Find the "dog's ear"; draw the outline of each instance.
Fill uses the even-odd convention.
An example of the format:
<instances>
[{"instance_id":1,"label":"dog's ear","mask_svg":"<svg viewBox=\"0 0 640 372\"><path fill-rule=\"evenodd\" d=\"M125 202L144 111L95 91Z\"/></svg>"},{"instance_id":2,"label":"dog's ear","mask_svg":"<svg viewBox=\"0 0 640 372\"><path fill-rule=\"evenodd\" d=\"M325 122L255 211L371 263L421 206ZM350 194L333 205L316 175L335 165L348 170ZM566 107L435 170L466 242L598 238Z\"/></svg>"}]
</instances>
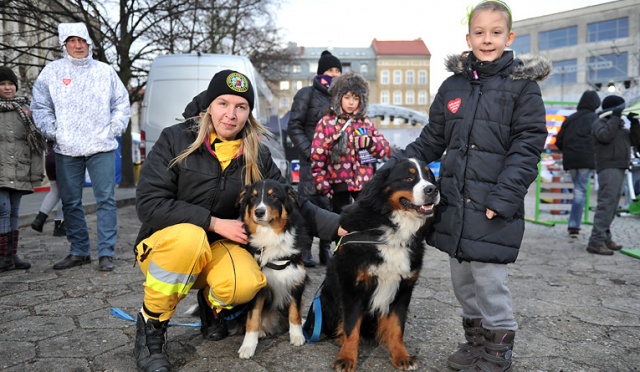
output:
<instances>
[{"instance_id":1,"label":"dog's ear","mask_svg":"<svg viewBox=\"0 0 640 372\"><path fill-rule=\"evenodd\" d=\"M241 190L239 194L235 204L236 208L241 208L246 202L246 197L251 186L252 185L245 185Z\"/></svg>"},{"instance_id":2,"label":"dog's ear","mask_svg":"<svg viewBox=\"0 0 640 372\"><path fill-rule=\"evenodd\" d=\"M358 197L358 200L365 204L373 207L376 209L380 209L381 215L390 212L390 208L386 203L381 203L380 200L387 197L386 196L384 189L391 171L391 167L384 167L376 172L373 178L369 181L365 183Z\"/></svg>"},{"instance_id":3,"label":"dog's ear","mask_svg":"<svg viewBox=\"0 0 640 372\"><path fill-rule=\"evenodd\" d=\"M299 207L299 201L297 193L290 185L286 185L284 186L286 197L287 195L287 203L290 204L288 210L298 209Z\"/></svg>"}]
</instances>

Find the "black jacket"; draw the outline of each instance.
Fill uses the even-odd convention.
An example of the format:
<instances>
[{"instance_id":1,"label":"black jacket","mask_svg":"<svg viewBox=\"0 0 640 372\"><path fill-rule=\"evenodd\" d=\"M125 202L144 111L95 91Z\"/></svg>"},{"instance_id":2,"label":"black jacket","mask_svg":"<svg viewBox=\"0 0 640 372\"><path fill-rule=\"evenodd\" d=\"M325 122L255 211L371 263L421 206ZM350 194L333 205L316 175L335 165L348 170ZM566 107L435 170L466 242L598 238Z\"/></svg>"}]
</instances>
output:
<instances>
[{"instance_id":1,"label":"black jacket","mask_svg":"<svg viewBox=\"0 0 640 372\"><path fill-rule=\"evenodd\" d=\"M136 245L156 231L180 223L190 223L208 229L211 215L225 219L239 219L239 209L236 202L243 185L244 171L244 157L240 156L232 161L224 171L217 160L204 145L186 158L186 160L168 169L168 164L196 140L198 125L195 120L188 120L182 123L165 128L141 168L136 191L136 203L137 213L142 225L136 241ZM312 234L330 240L335 238L339 223L338 215L317 207L308 201L303 201L300 210L307 221ZM264 177L285 182L278 168L273 162L267 146L261 146L259 159L261 171ZM221 237L209 231L208 238L211 243Z\"/></svg>"},{"instance_id":2,"label":"black jacket","mask_svg":"<svg viewBox=\"0 0 640 372\"><path fill-rule=\"evenodd\" d=\"M441 200L434 223L434 232L427 238L430 244L460 260L496 263L510 263L516 260L524 231L524 198L530 185L537 177L537 167L547 134L544 107L539 86L536 82L547 77L551 69L550 63L542 58L522 55L519 60L514 60L512 52L506 51L501 58L493 62L478 62L467 54L449 57L446 68L455 73L441 85L430 109L429 123L414 142L404 152L404 156L421 158L428 163L442 157L440 173ZM486 216L486 207L496 212L497 216L490 220Z\"/></svg>"},{"instance_id":3,"label":"black jacket","mask_svg":"<svg viewBox=\"0 0 640 372\"><path fill-rule=\"evenodd\" d=\"M327 88L320 83L317 78L313 78L313 86L308 86L299 90L294 97L288 124L288 134L300 155L300 160L308 162L311 150L311 145L315 129L320 119L328 113L331 97Z\"/></svg>"},{"instance_id":4,"label":"black jacket","mask_svg":"<svg viewBox=\"0 0 640 372\"><path fill-rule=\"evenodd\" d=\"M631 146L636 146L640 145L640 125L637 118L632 119L630 129L624 128L624 122L621 117L612 116L610 112L602 114L593 124L592 129L594 141L595 161L596 171L599 172L605 169L615 168L618 169L628 169L630 165Z\"/></svg>"},{"instance_id":5,"label":"black jacket","mask_svg":"<svg viewBox=\"0 0 640 372\"><path fill-rule=\"evenodd\" d=\"M600 105L601 101L596 91L585 91L581 97L577 107L577 111L568 117L563 123L556 137L556 145L562 152L562 162L564 170L577 169L595 169L594 152L592 130L592 123L597 120L599 116L594 112Z\"/></svg>"}]
</instances>

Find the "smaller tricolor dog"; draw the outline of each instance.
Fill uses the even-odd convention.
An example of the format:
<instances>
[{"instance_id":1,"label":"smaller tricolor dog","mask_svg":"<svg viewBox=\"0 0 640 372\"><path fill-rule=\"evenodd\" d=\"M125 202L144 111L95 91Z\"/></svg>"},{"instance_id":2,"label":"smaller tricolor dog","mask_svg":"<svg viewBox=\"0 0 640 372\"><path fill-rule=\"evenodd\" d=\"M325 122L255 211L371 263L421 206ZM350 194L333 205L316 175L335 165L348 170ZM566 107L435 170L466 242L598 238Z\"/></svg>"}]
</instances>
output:
<instances>
[{"instance_id":1,"label":"smaller tricolor dog","mask_svg":"<svg viewBox=\"0 0 640 372\"><path fill-rule=\"evenodd\" d=\"M295 192L290 186L282 184L274 180L263 180L243 188L239 197L241 215L249 235L248 249L253 255L267 279L267 286L260 291L248 305L244 340L238 351L240 358L247 359L252 357L255 353L259 338L266 335L282 333L288 329L291 345L300 346L305 343L301 325L301 303L305 286L308 280L302 258L302 253L298 247L303 246L303 239L308 239L307 234L301 233L304 227L302 218L298 211L298 200Z\"/></svg>"},{"instance_id":2,"label":"smaller tricolor dog","mask_svg":"<svg viewBox=\"0 0 640 372\"><path fill-rule=\"evenodd\" d=\"M342 239L334 256L328 264L326 278L320 294L322 314L322 332L330 337L337 338L342 347L332 367L335 371L354 371L356 367L360 338L373 340L385 344L389 349L391 362L394 367L404 370L416 369L418 365L416 358L409 355L403 341L405 324L413 289L419 277L425 249L424 236L434 215L434 209L439 202L440 196L433 173L426 164L414 159L401 159L392 167L383 168L365 185L356 202L345 208L341 215L341 226L350 233Z\"/></svg>"}]
</instances>

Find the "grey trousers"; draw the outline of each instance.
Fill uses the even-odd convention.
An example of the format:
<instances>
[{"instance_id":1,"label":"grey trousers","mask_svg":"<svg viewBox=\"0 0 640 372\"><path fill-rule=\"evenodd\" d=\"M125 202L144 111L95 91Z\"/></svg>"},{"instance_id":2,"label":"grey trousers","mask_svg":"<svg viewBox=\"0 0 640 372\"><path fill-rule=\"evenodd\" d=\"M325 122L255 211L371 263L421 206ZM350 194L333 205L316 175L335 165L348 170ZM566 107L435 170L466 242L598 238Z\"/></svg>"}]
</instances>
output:
<instances>
[{"instance_id":1,"label":"grey trousers","mask_svg":"<svg viewBox=\"0 0 640 372\"><path fill-rule=\"evenodd\" d=\"M625 169L610 168L602 170L597 173L598 177L597 208L594 217L593 226L589 242L590 245L598 245L602 244L606 241L612 240L610 228L613 221L620 201L622 184L625 178Z\"/></svg>"},{"instance_id":2,"label":"grey trousers","mask_svg":"<svg viewBox=\"0 0 640 372\"><path fill-rule=\"evenodd\" d=\"M462 318L482 319L483 328L494 330L516 330L518 325L514 318L511 293L507 285L508 269L507 264L496 264L476 262L460 262L454 258L450 258L450 268L454 294L462 307L461 314Z\"/></svg>"}]
</instances>

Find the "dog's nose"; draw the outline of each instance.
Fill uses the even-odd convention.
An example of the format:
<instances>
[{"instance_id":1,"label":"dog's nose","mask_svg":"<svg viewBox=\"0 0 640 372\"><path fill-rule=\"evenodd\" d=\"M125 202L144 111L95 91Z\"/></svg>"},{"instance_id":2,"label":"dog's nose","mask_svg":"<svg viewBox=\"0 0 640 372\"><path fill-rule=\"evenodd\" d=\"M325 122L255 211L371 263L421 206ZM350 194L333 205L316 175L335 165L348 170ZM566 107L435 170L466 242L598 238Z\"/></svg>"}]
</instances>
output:
<instances>
[{"instance_id":1,"label":"dog's nose","mask_svg":"<svg viewBox=\"0 0 640 372\"><path fill-rule=\"evenodd\" d=\"M424 188L424 193L428 196L433 196L437 191L437 189L435 185L430 184Z\"/></svg>"},{"instance_id":2,"label":"dog's nose","mask_svg":"<svg viewBox=\"0 0 640 372\"><path fill-rule=\"evenodd\" d=\"M264 217L266 213L266 209L262 208L256 208L254 213L257 218L262 218Z\"/></svg>"}]
</instances>

